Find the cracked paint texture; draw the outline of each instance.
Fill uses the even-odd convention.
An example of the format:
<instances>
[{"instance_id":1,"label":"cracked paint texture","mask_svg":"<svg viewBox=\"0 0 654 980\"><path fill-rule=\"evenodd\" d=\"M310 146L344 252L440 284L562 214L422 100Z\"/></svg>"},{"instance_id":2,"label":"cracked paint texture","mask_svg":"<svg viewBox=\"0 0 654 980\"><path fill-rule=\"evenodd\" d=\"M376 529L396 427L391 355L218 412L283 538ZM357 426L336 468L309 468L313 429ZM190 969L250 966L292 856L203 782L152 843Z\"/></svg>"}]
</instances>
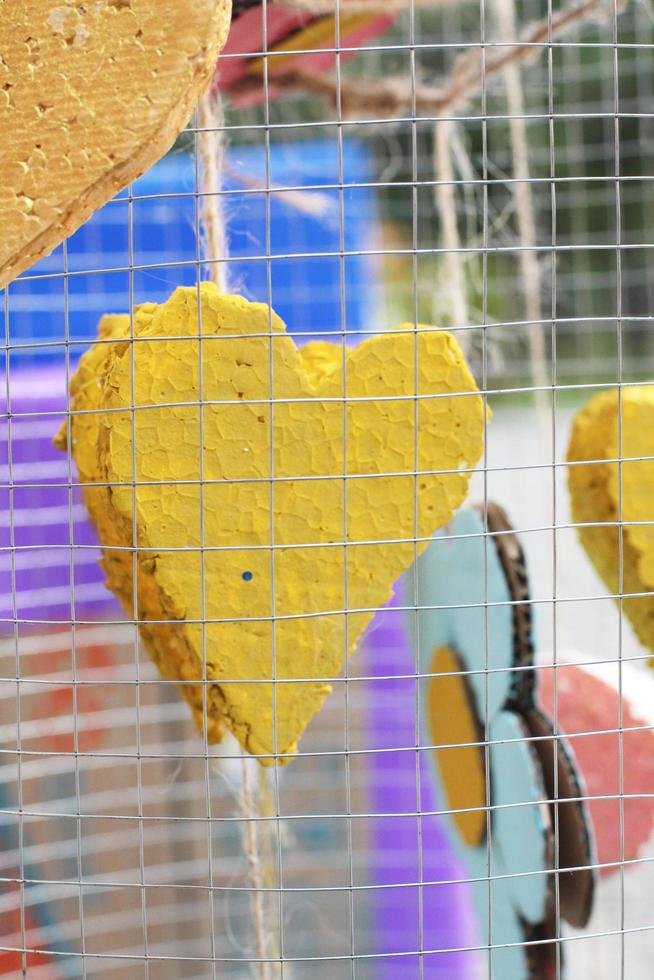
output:
<instances>
[{"instance_id":1,"label":"cracked paint texture","mask_svg":"<svg viewBox=\"0 0 654 980\"><path fill-rule=\"evenodd\" d=\"M66 0L0 0L0 219L3 234L0 243L0 288L50 251L85 221L94 211L163 156L187 122L206 83L211 76L228 31L230 16L230 0Z\"/></svg>"},{"instance_id":2,"label":"cracked paint texture","mask_svg":"<svg viewBox=\"0 0 654 980\"><path fill-rule=\"evenodd\" d=\"M299 350L280 319L264 305L221 294L212 283L202 283L200 319L197 288L179 288L164 305L145 304L135 310L132 343L129 316L106 316L100 324L100 341L84 355L72 383L72 416L57 438L61 449L70 441L87 504L102 541L107 582L131 617L137 611L145 645L164 677L198 682L206 660L207 740L218 741L225 724L246 749L271 765L273 753L293 754L303 729L319 708L375 611L390 598L394 584L418 552L422 551L433 531L447 522L466 496L470 473L482 453L484 406L460 349L451 334L431 328L405 329L371 338L344 353L340 344L312 343ZM201 728L204 708L201 683L181 687ZM136 590L129 549L137 544Z\"/></svg>"},{"instance_id":3,"label":"cracked paint texture","mask_svg":"<svg viewBox=\"0 0 654 980\"><path fill-rule=\"evenodd\" d=\"M596 569L613 595L654 592L654 487L654 386L623 387L620 410L617 390L596 395L577 415L574 422L568 452L568 461L594 461L584 465L570 467L568 477L573 520L582 523L613 522L614 526L580 527L578 531L581 541ZM654 651L654 595L633 595L622 600L622 607L639 639L650 651ZM622 583L620 579L620 546L618 522L621 515L623 523L622 548Z\"/></svg>"}]
</instances>

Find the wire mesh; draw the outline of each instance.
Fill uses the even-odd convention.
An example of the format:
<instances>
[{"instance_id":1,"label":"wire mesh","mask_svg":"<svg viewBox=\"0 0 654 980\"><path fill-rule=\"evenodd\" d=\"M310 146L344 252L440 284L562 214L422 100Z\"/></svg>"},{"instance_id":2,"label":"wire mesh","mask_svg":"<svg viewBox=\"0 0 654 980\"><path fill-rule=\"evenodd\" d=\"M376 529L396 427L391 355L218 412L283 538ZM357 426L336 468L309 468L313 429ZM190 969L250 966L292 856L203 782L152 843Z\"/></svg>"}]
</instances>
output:
<instances>
[{"instance_id":1,"label":"wire mesh","mask_svg":"<svg viewBox=\"0 0 654 980\"><path fill-rule=\"evenodd\" d=\"M34 977L335 978L498 978L492 914L483 930L473 920L469 872L453 852L442 826L451 815L428 781L423 693L430 676L419 659L419 587L402 591L376 618L287 767L264 770L229 738L217 749L198 736L175 683L161 678L141 647L136 573L133 615L124 614L102 584L98 543L89 523L74 462L49 447L57 428L71 421L69 382L102 314L165 300L176 286L199 284L213 264L226 264L231 289L280 311L299 344L318 337L341 344L344 383L349 347L402 321L449 328L463 346L492 417L485 422L484 454L472 473L469 501L503 503L527 553L540 681L550 685L556 745L560 730L557 704L574 686L573 663L606 680L634 707L607 719L606 727L566 732L573 751L591 737L603 737L613 789L583 794L619 827L609 878L600 878L593 917L583 930L562 924L559 873L555 873L553 936L524 938L533 949L554 941L553 972L529 975L641 978L651 975L651 834L636 855L624 849L631 802L654 799L654 783L644 763L640 782L625 782L632 733L651 731L654 701L644 651L623 619L624 582L614 593L599 582L580 546L568 499L566 450L573 415L595 392L648 383L654 368L651 334L652 21L645 4L592 6L593 17L554 39L552 0L509 4L515 23L509 31L505 4L482 2L406 6L391 29L346 60L336 24L335 104L306 91L277 94L270 66L294 53L269 53L263 28L263 105L245 108L225 103L226 164L221 191L230 256L205 256L200 240L204 195L197 143L206 133L195 118L166 159L106 206L63 246L4 290L5 379L2 416L0 595L0 836L0 974ZM445 78L465 51L479 58L479 84L473 98L445 115L419 105L421 86ZM493 740L487 718L478 742L484 751L487 858L482 875L489 907L502 899L498 883L536 873L498 871L494 855ZM343 91L347 81L376 90L389 77L408 85L406 109L350 117ZM518 67L519 113L503 74L487 75L488 60L543 18L550 32ZM482 672L487 703L493 679L489 633L488 551L496 538L484 527L483 602L461 595L439 609L483 608L486 639ZM343 608L346 650L350 618L361 610L348 603L348 476L342 475ZM270 564L273 676L276 654L275 566L282 544L271 539L264 549ZM204 540L204 453L199 454L201 569L212 546ZM274 399L270 398L270 511L274 509ZM521 224L519 187L528 188L532 241ZM419 402L416 388L413 478L418 485ZM138 407L131 397L133 474L136 470ZM554 817L552 866L558 870L561 827ZM516 171L516 138L527 148L526 170ZM207 631L203 584L203 659L206 677ZM446 133L447 157L438 157L439 133ZM419 552L416 488L413 546ZM199 361L208 356L199 325ZM345 458L348 432L344 410L342 439ZM130 358L137 344L132 315Z\"/></svg>"}]
</instances>

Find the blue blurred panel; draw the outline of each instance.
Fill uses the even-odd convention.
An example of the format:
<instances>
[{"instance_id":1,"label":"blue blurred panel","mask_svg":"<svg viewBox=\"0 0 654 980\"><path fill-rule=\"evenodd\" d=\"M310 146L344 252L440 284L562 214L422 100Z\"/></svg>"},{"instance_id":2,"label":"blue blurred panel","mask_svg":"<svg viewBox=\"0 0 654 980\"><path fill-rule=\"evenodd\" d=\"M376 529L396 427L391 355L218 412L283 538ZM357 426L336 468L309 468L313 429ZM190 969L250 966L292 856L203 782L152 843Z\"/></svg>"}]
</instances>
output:
<instances>
[{"instance_id":1,"label":"blue blurred panel","mask_svg":"<svg viewBox=\"0 0 654 980\"><path fill-rule=\"evenodd\" d=\"M294 333L326 334L376 329L375 258L369 255L339 256L342 224L344 252L358 252L374 248L377 231L375 198L371 187L350 186L373 181L372 161L365 145L354 141L344 143L341 164L336 140L271 144L268 166L271 186L303 188L299 205L293 194L266 195L260 188L266 184L266 162L262 147L234 147L228 155L226 189L232 192L223 198L229 231L231 289L253 300L269 301ZM131 201L126 191L110 202L69 239L66 260L62 246L9 286L9 339L12 369L62 359L68 341L73 362L96 333L98 319L106 312L127 312L132 287L134 302L164 301L176 286L195 284L198 274L196 171L192 155L179 153L169 155L133 185ZM339 172L343 174L343 191L325 185L339 184ZM0 314L3 332L6 328L4 309ZM268 243L266 230L268 207L270 212ZM69 275L63 279L65 259ZM343 284L345 324L341 299Z\"/></svg>"}]
</instances>

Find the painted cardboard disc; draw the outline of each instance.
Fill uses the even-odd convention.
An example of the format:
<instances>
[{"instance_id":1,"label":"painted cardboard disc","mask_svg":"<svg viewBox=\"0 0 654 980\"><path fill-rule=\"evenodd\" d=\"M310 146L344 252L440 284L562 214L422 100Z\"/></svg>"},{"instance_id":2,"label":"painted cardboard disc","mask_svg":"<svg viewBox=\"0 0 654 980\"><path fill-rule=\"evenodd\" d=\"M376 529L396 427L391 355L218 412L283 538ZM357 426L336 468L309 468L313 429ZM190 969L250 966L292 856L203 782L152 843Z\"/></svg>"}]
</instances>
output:
<instances>
[{"instance_id":1,"label":"painted cardboard disc","mask_svg":"<svg viewBox=\"0 0 654 980\"><path fill-rule=\"evenodd\" d=\"M419 630L417 637L426 671L436 648L447 646L457 651L465 663L469 683L475 698L477 715L481 718L492 718L505 704L510 693L513 675L512 609L510 592L495 548L485 535L482 518L475 510L467 509L458 512L446 529L438 533L415 564L408 586L408 596L417 593L419 609ZM414 617L410 616L410 628L415 629Z\"/></svg>"},{"instance_id":2,"label":"painted cardboard disc","mask_svg":"<svg viewBox=\"0 0 654 980\"><path fill-rule=\"evenodd\" d=\"M341 59L355 53L347 49L359 47L366 41L382 32L392 25L394 19L391 15L360 13L341 14L337 32L336 18L331 16L318 18L287 37L270 46L269 50L275 57L268 57L268 76L273 79L298 70L322 72L329 70L337 60L336 49L346 49L339 54ZM257 58L249 65L249 74L263 75L263 58Z\"/></svg>"},{"instance_id":3,"label":"painted cardboard disc","mask_svg":"<svg viewBox=\"0 0 654 980\"><path fill-rule=\"evenodd\" d=\"M550 715L554 712L554 682L556 674L556 712L560 726L572 740L575 756L584 780L600 876L606 876L620 872L621 860L632 861L638 857L654 833L654 681L650 674L633 665L598 664L581 666L571 663L559 663L555 669L539 669L539 701Z\"/></svg>"},{"instance_id":4,"label":"painted cardboard disc","mask_svg":"<svg viewBox=\"0 0 654 980\"><path fill-rule=\"evenodd\" d=\"M557 739L557 803L553 805L555 768L551 720L536 704L537 674L534 664L533 622L525 557L518 537L502 508L490 502L487 506L459 512L444 531L439 532L418 562L408 583L408 595L417 593L418 617L416 636L424 671L437 650L432 670L462 671L473 705L465 702L460 690L453 696L443 678L430 681L423 711L431 744L471 743L470 728L476 724L479 742L488 731L487 797L490 801L490 834L480 835L480 822L470 822L462 833L458 814L447 815L453 839L470 875L482 942L492 941L490 960L493 975L509 980L553 980L563 960L556 900L557 877L559 882L560 918L579 928L589 920L594 892L594 855L582 786L572 752ZM434 751L433 775L449 806L472 810L461 787L467 776L459 770L469 765L473 785L478 782L479 757L462 756L459 769L445 770L445 751ZM559 831L558 859L555 863L554 808ZM462 717L474 707L475 718ZM463 677L454 673L459 686Z\"/></svg>"},{"instance_id":5,"label":"painted cardboard disc","mask_svg":"<svg viewBox=\"0 0 654 980\"><path fill-rule=\"evenodd\" d=\"M592 908L595 883L595 875L592 867L594 855L585 809L581 799L585 794L576 771L574 759L562 738L552 739L553 727L549 718L535 707L523 716L530 734L536 739L532 744L539 758L550 807L553 832L558 822L558 840L559 898L561 914L574 928L583 928L589 920Z\"/></svg>"},{"instance_id":6,"label":"painted cardboard disc","mask_svg":"<svg viewBox=\"0 0 654 980\"><path fill-rule=\"evenodd\" d=\"M230 90L246 77L252 60L262 52L266 46L270 47L280 40L299 30L314 19L312 14L278 4L267 4L265 10L266 21L265 40L263 27L264 8L257 2L234 17L226 43L216 68L212 82L212 90ZM261 82L257 81L257 100L262 99Z\"/></svg>"},{"instance_id":7,"label":"painted cardboard disc","mask_svg":"<svg viewBox=\"0 0 654 980\"><path fill-rule=\"evenodd\" d=\"M551 900L553 883L546 871L552 867L552 839L550 814L545 804L546 789L539 763L523 719L512 711L501 711L494 720L490 731L491 801L494 807L491 819L492 823L493 845L491 849L491 874L500 874L510 867L512 876L511 889L513 900L523 920L534 925L545 921Z\"/></svg>"},{"instance_id":8,"label":"painted cardboard disc","mask_svg":"<svg viewBox=\"0 0 654 980\"><path fill-rule=\"evenodd\" d=\"M280 3L252 4L246 1L236 9L231 29L213 78L212 89L228 92L231 104L243 107L261 104L268 95L269 100L280 94L274 83L276 77L298 71L321 73L331 70L338 59L343 62L353 57L369 41L389 30L398 15L381 11L341 14L337 44L336 20L334 16L315 15ZM264 86L262 54L268 52L268 86Z\"/></svg>"},{"instance_id":9,"label":"painted cardboard disc","mask_svg":"<svg viewBox=\"0 0 654 980\"><path fill-rule=\"evenodd\" d=\"M518 536L515 532L504 509L494 502L488 502L486 509L486 516L489 533L493 534L494 547L506 581L512 602L513 636L513 665L516 669L512 675L511 689L507 701L519 711L523 706L532 704L535 686L535 672L532 668L534 660L533 624L526 559Z\"/></svg>"}]
</instances>

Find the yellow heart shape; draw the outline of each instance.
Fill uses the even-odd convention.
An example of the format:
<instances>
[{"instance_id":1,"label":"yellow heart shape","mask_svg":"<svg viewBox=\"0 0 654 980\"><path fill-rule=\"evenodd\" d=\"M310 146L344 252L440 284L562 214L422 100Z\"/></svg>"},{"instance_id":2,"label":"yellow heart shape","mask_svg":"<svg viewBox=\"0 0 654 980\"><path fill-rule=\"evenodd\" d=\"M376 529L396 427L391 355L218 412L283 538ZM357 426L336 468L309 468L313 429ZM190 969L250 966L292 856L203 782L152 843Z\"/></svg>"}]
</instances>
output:
<instances>
[{"instance_id":1,"label":"yellow heart shape","mask_svg":"<svg viewBox=\"0 0 654 980\"><path fill-rule=\"evenodd\" d=\"M85 221L94 211L153 164L167 151L186 123L206 82L211 76L229 28L230 0L89 0L88 4L70 0L1 0L0 5L0 211L0 288L51 250Z\"/></svg>"},{"instance_id":2,"label":"yellow heart shape","mask_svg":"<svg viewBox=\"0 0 654 980\"><path fill-rule=\"evenodd\" d=\"M574 421L567 458L573 462L594 461L570 467L568 477L574 521L588 524L608 522L614 526L579 527L580 539L598 572L615 597L621 592L632 597L623 599L623 608L641 642L650 650L654 650L654 596L632 594L654 591L654 525L636 522L654 522L654 386L623 387L620 407L618 392L614 390L597 395L578 413ZM622 583L620 579L620 544L618 523L621 516L623 522L622 549Z\"/></svg>"},{"instance_id":3,"label":"yellow heart shape","mask_svg":"<svg viewBox=\"0 0 654 980\"><path fill-rule=\"evenodd\" d=\"M470 472L482 452L484 411L481 397L453 336L430 328L404 329L369 339L345 353L339 344L314 343L300 350L267 306L220 294L213 284L201 284L201 354L198 348L198 289L180 287L164 305L146 304L135 311L131 343L129 316L105 317L100 328L102 340L83 356L72 386L71 446L82 482L107 481L111 486L88 488L86 501L103 545L108 584L132 617L137 612L145 644L165 677L196 682L206 675L206 706L201 684L182 686L200 724L206 710L208 741L219 740L223 721L249 751L269 756L295 752L297 739L330 690L327 680L336 676L376 610L390 598L392 585L465 498ZM67 445L63 429L58 444Z\"/></svg>"}]
</instances>

